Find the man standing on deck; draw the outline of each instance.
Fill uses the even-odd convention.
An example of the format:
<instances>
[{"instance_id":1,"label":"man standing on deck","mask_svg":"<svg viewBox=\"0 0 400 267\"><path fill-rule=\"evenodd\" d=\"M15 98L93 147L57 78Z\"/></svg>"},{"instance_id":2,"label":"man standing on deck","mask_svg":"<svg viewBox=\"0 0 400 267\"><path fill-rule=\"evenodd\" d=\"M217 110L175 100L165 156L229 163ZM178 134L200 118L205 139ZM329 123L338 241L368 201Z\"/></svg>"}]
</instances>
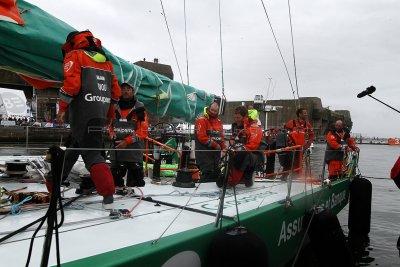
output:
<instances>
[{"instance_id":1,"label":"man standing on deck","mask_svg":"<svg viewBox=\"0 0 400 267\"><path fill-rule=\"evenodd\" d=\"M72 142L70 147L77 150L67 150L65 160L63 173L68 174L79 156L81 155L99 194L103 196L103 204L106 209L113 203L113 195L115 190L113 178L110 170L99 148L103 148L103 130L106 125L110 123L114 115L114 105L118 101L121 94L117 79L113 71L112 63L108 61L101 45L101 41L93 36L90 31L76 32L70 32L62 49L64 57L64 79L63 86L60 90L59 111L57 115L57 119L59 123L63 123L66 111L69 110L69 119L71 128ZM79 151L77 148L83 148Z\"/></svg>"},{"instance_id":2,"label":"man standing on deck","mask_svg":"<svg viewBox=\"0 0 400 267\"><path fill-rule=\"evenodd\" d=\"M129 83L122 83L121 86L122 95L115 112L115 119L111 128L110 129L110 135L115 142L115 149L128 149L130 150L115 151L111 151L111 158L112 162L111 169L114 179L115 185L119 187L124 187L124 182L123 178L127 172L127 181L126 185L129 187L141 187L145 186L143 167L143 156L144 142L148 134L148 122L144 104L136 99L134 89Z\"/></svg>"},{"instance_id":3,"label":"man standing on deck","mask_svg":"<svg viewBox=\"0 0 400 267\"><path fill-rule=\"evenodd\" d=\"M359 148L357 147L354 139L350 137L349 130L344 127L342 120L337 120L332 128L327 131L326 135L326 139L327 145L325 155L325 161L328 165L329 179L331 180L335 180L343 175L343 162L346 150L349 148L354 151L359 151Z\"/></svg>"},{"instance_id":4,"label":"man standing on deck","mask_svg":"<svg viewBox=\"0 0 400 267\"><path fill-rule=\"evenodd\" d=\"M300 108L296 110L297 119L290 120L286 123L284 127L288 133L288 145L291 146L299 145L302 147L295 151L294 156L294 161L292 158L292 152L288 152L284 154L284 160L280 159L283 171L290 171L292 167L292 160L293 162L293 169L298 169L294 172L299 176L302 171L302 164L303 152L308 149L314 140L314 132L311 124L309 123L307 110L304 108ZM288 173L283 175L284 180L288 175Z\"/></svg>"},{"instance_id":5,"label":"man standing on deck","mask_svg":"<svg viewBox=\"0 0 400 267\"><path fill-rule=\"evenodd\" d=\"M264 134L267 147L267 150L275 150L277 149L276 144L277 135L279 131L277 128L269 128ZM275 178L275 162L276 154L275 152L273 153L269 153L266 155L266 159L265 174L269 176L266 176L270 178Z\"/></svg>"},{"instance_id":6,"label":"man standing on deck","mask_svg":"<svg viewBox=\"0 0 400 267\"><path fill-rule=\"evenodd\" d=\"M196 163L198 164L200 171L200 182L215 182L219 180L221 173L219 163L220 163L221 151L225 149L225 144L222 123L218 117L219 110L219 106L217 102L213 102L212 104L204 109L204 113L195 120L195 151Z\"/></svg>"}]
</instances>

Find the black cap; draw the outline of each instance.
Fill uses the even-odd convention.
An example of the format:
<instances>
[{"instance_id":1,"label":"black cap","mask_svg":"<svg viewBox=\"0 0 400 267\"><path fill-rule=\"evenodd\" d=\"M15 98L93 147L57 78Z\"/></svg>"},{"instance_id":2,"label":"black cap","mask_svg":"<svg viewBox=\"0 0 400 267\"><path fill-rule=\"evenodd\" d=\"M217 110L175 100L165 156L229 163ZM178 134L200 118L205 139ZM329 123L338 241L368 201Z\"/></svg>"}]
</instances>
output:
<instances>
[{"instance_id":1,"label":"black cap","mask_svg":"<svg viewBox=\"0 0 400 267\"><path fill-rule=\"evenodd\" d=\"M73 31L71 32L67 35L66 42L70 41L73 37L74 36L80 32L78 31Z\"/></svg>"},{"instance_id":2,"label":"black cap","mask_svg":"<svg viewBox=\"0 0 400 267\"><path fill-rule=\"evenodd\" d=\"M128 86L133 89L134 89L134 85L133 87L131 84L124 82L120 84L120 88L121 87L125 85Z\"/></svg>"}]
</instances>

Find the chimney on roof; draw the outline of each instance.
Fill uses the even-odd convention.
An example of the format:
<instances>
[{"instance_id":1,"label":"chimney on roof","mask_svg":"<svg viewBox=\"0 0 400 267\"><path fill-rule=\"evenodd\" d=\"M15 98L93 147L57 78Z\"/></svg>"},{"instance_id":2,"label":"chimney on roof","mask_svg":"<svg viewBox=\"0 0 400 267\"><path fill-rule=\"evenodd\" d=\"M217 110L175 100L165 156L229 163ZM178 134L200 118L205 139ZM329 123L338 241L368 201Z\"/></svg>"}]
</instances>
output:
<instances>
[{"instance_id":1,"label":"chimney on roof","mask_svg":"<svg viewBox=\"0 0 400 267\"><path fill-rule=\"evenodd\" d=\"M159 63L159 59L158 58L154 58L154 63L158 63L157 64Z\"/></svg>"}]
</instances>

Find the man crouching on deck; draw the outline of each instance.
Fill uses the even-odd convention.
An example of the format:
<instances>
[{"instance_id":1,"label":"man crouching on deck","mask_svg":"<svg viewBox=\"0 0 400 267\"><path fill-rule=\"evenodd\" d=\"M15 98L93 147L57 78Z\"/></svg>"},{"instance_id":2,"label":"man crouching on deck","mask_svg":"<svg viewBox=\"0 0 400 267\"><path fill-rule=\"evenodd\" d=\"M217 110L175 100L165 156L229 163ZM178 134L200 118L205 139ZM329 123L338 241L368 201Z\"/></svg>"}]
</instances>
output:
<instances>
[{"instance_id":1,"label":"man crouching on deck","mask_svg":"<svg viewBox=\"0 0 400 267\"><path fill-rule=\"evenodd\" d=\"M259 162L263 160L263 148L261 147L263 135L262 129L258 125L258 112L254 109L249 109L247 117L243 117L244 123L243 121L244 129L238 133L238 142L235 144L233 157L229 172L228 183L231 187L236 185L244 180L245 186L249 187L253 185L253 175L255 168Z\"/></svg>"}]
</instances>

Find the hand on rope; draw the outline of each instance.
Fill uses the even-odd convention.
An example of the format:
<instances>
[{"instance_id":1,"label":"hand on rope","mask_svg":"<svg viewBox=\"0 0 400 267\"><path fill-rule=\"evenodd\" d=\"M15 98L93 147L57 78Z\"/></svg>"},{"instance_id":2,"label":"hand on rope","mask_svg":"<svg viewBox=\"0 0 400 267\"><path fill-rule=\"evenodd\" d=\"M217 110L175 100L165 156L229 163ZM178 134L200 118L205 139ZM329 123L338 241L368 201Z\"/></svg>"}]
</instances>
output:
<instances>
[{"instance_id":1,"label":"hand on rope","mask_svg":"<svg viewBox=\"0 0 400 267\"><path fill-rule=\"evenodd\" d=\"M123 149L127 147L128 145L127 141L125 140L117 140L119 141L115 141L116 145L115 148L118 149Z\"/></svg>"}]
</instances>

